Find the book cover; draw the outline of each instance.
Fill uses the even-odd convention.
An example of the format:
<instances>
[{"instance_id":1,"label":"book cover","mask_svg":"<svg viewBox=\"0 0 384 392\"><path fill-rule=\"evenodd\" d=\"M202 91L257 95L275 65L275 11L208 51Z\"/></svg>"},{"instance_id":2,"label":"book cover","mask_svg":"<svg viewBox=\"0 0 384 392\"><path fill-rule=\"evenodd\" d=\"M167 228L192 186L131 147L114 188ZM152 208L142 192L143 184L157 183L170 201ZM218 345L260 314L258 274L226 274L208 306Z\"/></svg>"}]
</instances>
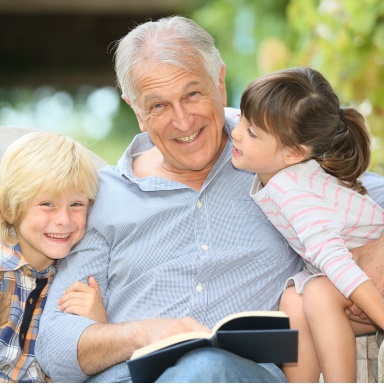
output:
<instances>
[{"instance_id":1,"label":"book cover","mask_svg":"<svg viewBox=\"0 0 384 392\"><path fill-rule=\"evenodd\" d=\"M260 363L271 363L280 364L286 362L296 362L298 351L298 330L290 330L289 318L285 313L278 311L250 311L231 315L218 322L210 333L194 332L189 332L169 337L160 341L137 350L133 354L128 364L133 383L148 383L153 382L169 367L174 365L178 359L190 351L205 347L217 347Z\"/></svg>"}]
</instances>

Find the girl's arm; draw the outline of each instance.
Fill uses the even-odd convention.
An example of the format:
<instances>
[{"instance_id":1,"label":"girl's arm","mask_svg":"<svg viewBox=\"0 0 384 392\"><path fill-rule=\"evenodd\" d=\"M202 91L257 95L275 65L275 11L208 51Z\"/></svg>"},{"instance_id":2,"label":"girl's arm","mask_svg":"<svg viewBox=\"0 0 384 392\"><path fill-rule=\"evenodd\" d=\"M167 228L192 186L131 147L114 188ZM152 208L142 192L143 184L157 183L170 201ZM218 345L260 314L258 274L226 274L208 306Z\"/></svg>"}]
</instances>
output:
<instances>
[{"instance_id":1,"label":"girl's arm","mask_svg":"<svg viewBox=\"0 0 384 392\"><path fill-rule=\"evenodd\" d=\"M371 281L365 281L353 291L350 295L350 300L361 309L363 309L365 314L381 329L384 330L384 299L380 294Z\"/></svg>"}]
</instances>

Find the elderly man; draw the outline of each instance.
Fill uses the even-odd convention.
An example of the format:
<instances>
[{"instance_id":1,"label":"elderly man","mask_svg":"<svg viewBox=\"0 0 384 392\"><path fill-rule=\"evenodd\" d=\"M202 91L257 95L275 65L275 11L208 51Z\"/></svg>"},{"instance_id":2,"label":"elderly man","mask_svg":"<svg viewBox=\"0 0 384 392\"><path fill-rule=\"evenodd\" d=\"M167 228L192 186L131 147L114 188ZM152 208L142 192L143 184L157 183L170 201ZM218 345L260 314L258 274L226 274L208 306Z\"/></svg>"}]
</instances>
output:
<instances>
[{"instance_id":1,"label":"elderly man","mask_svg":"<svg viewBox=\"0 0 384 392\"><path fill-rule=\"evenodd\" d=\"M229 135L236 122L226 115L225 66L209 34L191 20L177 16L139 25L119 42L116 53L116 71L123 98L135 112L142 133L135 138L115 167L108 167L100 171L100 187L96 202L90 213L86 236L72 254L62 261L59 273L54 282L42 321L36 352L37 357L44 371L56 382L82 382L86 380L96 382L130 382L127 362L135 349L177 333L210 328L221 318L232 313L249 310L276 310L285 280L303 267L301 260L290 248L248 196L253 174L233 168L231 163L232 145ZM157 382L286 382L280 368L273 364L258 364L219 349L203 349L188 354L161 376ZM98 280L106 307L110 324L100 324L61 311L77 304L74 291L63 296L64 291L75 280L85 280L91 274ZM384 205L384 180L371 176L365 181L374 198Z\"/></svg>"}]
</instances>

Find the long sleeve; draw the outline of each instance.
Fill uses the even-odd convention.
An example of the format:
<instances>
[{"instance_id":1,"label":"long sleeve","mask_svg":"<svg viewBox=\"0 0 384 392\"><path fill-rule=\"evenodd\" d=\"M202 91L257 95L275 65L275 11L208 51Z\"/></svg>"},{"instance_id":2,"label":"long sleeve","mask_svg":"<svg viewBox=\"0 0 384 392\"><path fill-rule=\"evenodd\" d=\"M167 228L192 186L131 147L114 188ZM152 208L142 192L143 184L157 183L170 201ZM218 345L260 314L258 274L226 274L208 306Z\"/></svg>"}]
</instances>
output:
<instances>
[{"instance_id":1,"label":"long sleeve","mask_svg":"<svg viewBox=\"0 0 384 392\"><path fill-rule=\"evenodd\" d=\"M109 256L109 248L103 239L94 231L90 230L82 241L80 246L66 259L61 260L59 266L59 272L51 287L41 321L36 347L36 357L44 372L51 377L54 382L83 382L88 377L81 371L77 357L77 348L78 342L84 330L95 322L84 317L63 313L58 310L57 301L63 294L64 290L76 281L86 282L88 276L93 275L97 280L104 298L107 288L107 271Z\"/></svg>"},{"instance_id":2,"label":"long sleeve","mask_svg":"<svg viewBox=\"0 0 384 392\"><path fill-rule=\"evenodd\" d=\"M307 263L308 269L313 273L323 272L346 297L362 283L368 279L365 273L356 265L349 250L379 236L384 231L384 210L370 198L359 194L339 184L337 180L323 171L316 161L310 161L284 170L274 176L264 188L257 181L253 184L251 195L272 223L282 234L293 248Z\"/></svg>"},{"instance_id":3,"label":"long sleeve","mask_svg":"<svg viewBox=\"0 0 384 392\"><path fill-rule=\"evenodd\" d=\"M351 292L356 289L359 285L368 279L367 275L362 271L354 261L351 254L346 246L345 239L342 234L346 227L345 216L329 203L328 199L322 199L310 193L299 192L295 190L286 192L280 201L280 207L282 218L290 223L301 245L300 253L304 259L324 273L339 290L342 294L348 298ZM287 237L288 243L297 245L295 237Z\"/></svg>"}]
</instances>

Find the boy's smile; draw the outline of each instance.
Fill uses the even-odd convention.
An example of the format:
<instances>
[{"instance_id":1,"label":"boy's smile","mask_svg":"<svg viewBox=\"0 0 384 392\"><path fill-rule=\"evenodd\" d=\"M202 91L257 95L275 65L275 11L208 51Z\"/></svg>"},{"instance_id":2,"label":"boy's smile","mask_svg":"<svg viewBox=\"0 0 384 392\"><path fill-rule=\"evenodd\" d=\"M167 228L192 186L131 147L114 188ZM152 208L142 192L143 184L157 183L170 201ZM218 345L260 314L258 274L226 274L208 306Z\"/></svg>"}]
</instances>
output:
<instances>
[{"instance_id":1,"label":"boy's smile","mask_svg":"<svg viewBox=\"0 0 384 392\"><path fill-rule=\"evenodd\" d=\"M23 255L28 263L30 264L38 271L46 268L56 260L65 257L73 246L80 241L85 232L89 201L87 197L68 192L60 197L53 198L46 195L39 195L32 200L27 207L26 211L19 225L15 225L18 241Z\"/></svg>"}]
</instances>

